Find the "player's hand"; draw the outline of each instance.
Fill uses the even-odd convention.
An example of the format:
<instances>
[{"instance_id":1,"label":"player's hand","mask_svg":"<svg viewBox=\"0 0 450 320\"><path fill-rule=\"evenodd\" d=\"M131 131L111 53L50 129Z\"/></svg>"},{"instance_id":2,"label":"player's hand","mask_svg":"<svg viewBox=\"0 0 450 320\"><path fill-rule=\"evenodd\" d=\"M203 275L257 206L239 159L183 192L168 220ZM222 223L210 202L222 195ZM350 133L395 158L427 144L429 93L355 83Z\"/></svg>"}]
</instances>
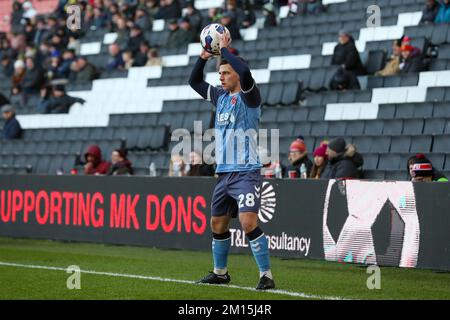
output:
<instances>
[{"instance_id":1,"label":"player's hand","mask_svg":"<svg viewBox=\"0 0 450 320\"><path fill-rule=\"evenodd\" d=\"M231 42L231 37L226 31L219 36L220 38L219 45L221 50L223 48L228 48L230 46Z\"/></svg>"},{"instance_id":2,"label":"player's hand","mask_svg":"<svg viewBox=\"0 0 450 320\"><path fill-rule=\"evenodd\" d=\"M204 60L209 60L213 55L205 50L206 49L202 49L202 51L200 55L200 59L201 58Z\"/></svg>"}]
</instances>

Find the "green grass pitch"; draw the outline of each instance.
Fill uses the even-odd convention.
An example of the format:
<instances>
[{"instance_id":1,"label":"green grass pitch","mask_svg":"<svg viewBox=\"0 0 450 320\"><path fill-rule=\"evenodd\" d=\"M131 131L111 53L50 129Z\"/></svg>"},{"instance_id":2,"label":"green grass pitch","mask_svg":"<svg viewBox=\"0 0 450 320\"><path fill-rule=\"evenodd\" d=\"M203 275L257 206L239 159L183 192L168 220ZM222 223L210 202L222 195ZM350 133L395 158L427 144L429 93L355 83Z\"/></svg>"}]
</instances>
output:
<instances>
[{"instance_id":1,"label":"green grass pitch","mask_svg":"<svg viewBox=\"0 0 450 320\"><path fill-rule=\"evenodd\" d=\"M0 238L0 299L195 299L301 299L305 298L378 299L450 299L450 273L438 273L426 270L391 268L381 268L381 290L369 290L366 285L367 277L366 268L354 265L334 263L322 261L272 258L272 267L278 291L274 293L253 291L259 277L252 255L229 255L229 269L232 279L231 286L219 286L197 285L191 282L197 280L213 267L210 252L200 252L173 250L160 250L148 248L79 243L70 243L54 241ZM69 274L64 270L72 264L81 267L81 290L69 290L66 285ZM51 270L47 267L57 267L61 269ZM40 266L32 269L28 266ZM152 277L160 277L166 280L158 279Z\"/></svg>"}]
</instances>

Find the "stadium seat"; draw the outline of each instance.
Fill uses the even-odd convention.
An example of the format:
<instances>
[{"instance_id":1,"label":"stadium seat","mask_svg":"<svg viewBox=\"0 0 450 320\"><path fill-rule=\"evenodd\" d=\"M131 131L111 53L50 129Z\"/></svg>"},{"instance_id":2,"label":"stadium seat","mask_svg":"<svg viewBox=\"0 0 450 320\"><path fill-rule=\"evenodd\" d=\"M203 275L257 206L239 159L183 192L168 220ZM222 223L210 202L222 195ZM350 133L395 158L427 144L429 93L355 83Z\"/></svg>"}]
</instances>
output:
<instances>
[{"instance_id":1,"label":"stadium seat","mask_svg":"<svg viewBox=\"0 0 450 320\"><path fill-rule=\"evenodd\" d=\"M444 119L426 119L425 122L423 133L425 134L434 135L438 135L443 134L446 124L446 120Z\"/></svg>"},{"instance_id":2,"label":"stadium seat","mask_svg":"<svg viewBox=\"0 0 450 320\"><path fill-rule=\"evenodd\" d=\"M401 163L401 156L398 154L381 154L380 157L378 167L379 170L392 171L403 169L403 163ZM406 166L406 161L405 164Z\"/></svg>"},{"instance_id":3,"label":"stadium seat","mask_svg":"<svg viewBox=\"0 0 450 320\"><path fill-rule=\"evenodd\" d=\"M410 152L411 141L411 137L407 136L395 136L397 137L392 137L392 139L390 149L391 152L406 153Z\"/></svg>"},{"instance_id":4,"label":"stadium seat","mask_svg":"<svg viewBox=\"0 0 450 320\"><path fill-rule=\"evenodd\" d=\"M421 136L413 136L411 139L411 143L410 152L413 153L424 153L429 152L431 151L432 141L433 141L432 136L429 136L423 135Z\"/></svg>"},{"instance_id":5,"label":"stadium seat","mask_svg":"<svg viewBox=\"0 0 450 320\"><path fill-rule=\"evenodd\" d=\"M408 135L420 135L423 133L424 121L425 120L417 119L414 119L410 120L404 121L403 134Z\"/></svg>"},{"instance_id":6,"label":"stadium seat","mask_svg":"<svg viewBox=\"0 0 450 320\"><path fill-rule=\"evenodd\" d=\"M448 136L444 136L440 135L442 136L436 136L434 137L433 150L431 150L435 153L448 153L448 150L450 150L450 140Z\"/></svg>"},{"instance_id":7,"label":"stadium seat","mask_svg":"<svg viewBox=\"0 0 450 320\"><path fill-rule=\"evenodd\" d=\"M381 50L372 50L368 52L368 56L367 63L365 67L368 74L373 74L377 71L381 69L382 69L385 59L386 54L385 51Z\"/></svg>"}]
</instances>

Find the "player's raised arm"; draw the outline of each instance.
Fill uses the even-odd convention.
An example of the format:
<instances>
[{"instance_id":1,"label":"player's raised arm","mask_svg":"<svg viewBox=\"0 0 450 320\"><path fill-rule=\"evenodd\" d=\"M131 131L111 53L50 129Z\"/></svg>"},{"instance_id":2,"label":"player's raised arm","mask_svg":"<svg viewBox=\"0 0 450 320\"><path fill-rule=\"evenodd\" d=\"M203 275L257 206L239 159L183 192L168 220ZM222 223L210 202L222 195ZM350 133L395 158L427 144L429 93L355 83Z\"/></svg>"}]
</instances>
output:
<instances>
[{"instance_id":1,"label":"player's raised arm","mask_svg":"<svg viewBox=\"0 0 450 320\"><path fill-rule=\"evenodd\" d=\"M191 73L189 80L189 85L199 94L205 99L208 99L208 95L209 85L204 79L204 68L208 59L212 57L212 54L208 53L203 49Z\"/></svg>"},{"instance_id":2,"label":"player's raised arm","mask_svg":"<svg viewBox=\"0 0 450 320\"><path fill-rule=\"evenodd\" d=\"M259 90L256 85L256 83L252 76L250 69L247 64L238 57L231 53L228 49L229 44L231 40L225 33L221 38L220 44L222 57L229 62L232 67L236 72L240 78L241 89L243 93L243 98L246 103L249 107L256 107L260 106L261 102L261 98Z\"/></svg>"}]
</instances>

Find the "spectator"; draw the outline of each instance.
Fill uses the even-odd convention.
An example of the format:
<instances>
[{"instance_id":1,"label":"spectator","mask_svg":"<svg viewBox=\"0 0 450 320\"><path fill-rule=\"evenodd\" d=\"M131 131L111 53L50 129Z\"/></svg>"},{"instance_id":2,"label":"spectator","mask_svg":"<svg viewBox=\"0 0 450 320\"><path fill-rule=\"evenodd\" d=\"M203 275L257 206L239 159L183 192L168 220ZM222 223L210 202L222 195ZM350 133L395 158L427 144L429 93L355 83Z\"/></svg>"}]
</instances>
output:
<instances>
[{"instance_id":1,"label":"spectator","mask_svg":"<svg viewBox=\"0 0 450 320\"><path fill-rule=\"evenodd\" d=\"M62 61L58 71L58 74L62 76L61 77L66 79L69 78L71 70L70 69L72 64L76 59L75 55L75 51L70 49L68 49L63 52L62 59Z\"/></svg>"},{"instance_id":2,"label":"spectator","mask_svg":"<svg viewBox=\"0 0 450 320\"><path fill-rule=\"evenodd\" d=\"M117 149L112 152L111 157L111 162L112 164L108 173L108 175L133 175L133 171L132 164L127 158L127 150L123 149Z\"/></svg>"},{"instance_id":3,"label":"spectator","mask_svg":"<svg viewBox=\"0 0 450 320\"><path fill-rule=\"evenodd\" d=\"M202 155L202 151L192 151L190 154L190 158L189 169L186 174L186 176L214 176L215 173L214 166L203 163Z\"/></svg>"},{"instance_id":4,"label":"spectator","mask_svg":"<svg viewBox=\"0 0 450 320\"><path fill-rule=\"evenodd\" d=\"M183 32L182 42L184 46L186 46L193 42L198 35L196 35L192 27L189 17L184 17L179 20L179 24L180 28Z\"/></svg>"},{"instance_id":5,"label":"spectator","mask_svg":"<svg viewBox=\"0 0 450 320\"><path fill-rule=\"evenodd\" d=\"M46 108L42 107L41 103L39 108L42 113L50 113L54 114L67 113L69 112L71 106L75 103L79 103L84 104L85 100L81 98L72 97L67 94L63 85L57 85L53 88L51 96L47 99ZM41 91L41 98L44 94Z\"/></svg>"},{"instance_id":6,"label":"spectator","mask_svg":"<svg viewBox=\"0 0 450 320\"><path fill-rule=\"evenodd\" d=\"M329 85L331 91L332 90L340 90L338 91L353 90L360 89L360 85L356 76L354 73L347 70L342 69L344 68L339 68L332 78Z\"/></svg>"},{"instance_id":7,"label":"spectator","mask_svg":"<svg viewBox=\"0 0 450 320\"><path fill-rule=\"evenodd\" d=\"M178 0L160 0L160 8L156 15L155 14L155 19L163 19L167 20L174 19L179 19L181 16L181 8Z\"/></svg>"},{"instance_id":8,"label":"spectator","mask_svg":"<svg viewBox=\"0 0 450 320\"><path fill-rule=\"evenodd\" d=\"M61 64L61 59L60 54L58 51L54 51L51 55L50 62L47 73L47 78L48 80L59 79L63 79L64 77L62 73L60 73L61 69L60 70Z\"/></svg>"},{"instance_id":9,"label":"spectator","mask_svg":"<svg viewBox=\"0 0 450 320\"><path fill-rule=\"evenodd\" d=\"M252 8L252 5L248 2L250 1L246 0L243 7L242 17L240 23L240 27L246 29L244 28L248 28L252 26L256 23L256 16Z\"/></svg>"},{"instance_id":10,"label":"spectator","mask_svg":"<svg viewBox=\"0 0 450 320\"><path fill-rule=\"evenodd\" d=\"M124 62L124 68L125 70L129 70L133 65L134 63L133 54L131 50L127 50L122 53L122 59Z\"/></svg>"},{"instance_id":11,"label":"spectator","mask_svg":"<svg viewBox=\"0 0 450 320\"><path fill-rule=\"evenodd\" d=\"M7 78L11 78L13 76L14 72L14 63L10 56L8 54L4 54L1 59L2 71L2 72Z\"/></svg>"},{"instance_id":12,"label":"spectator","mask_svg":"<svg viewBox=\"0 0 450 320\"><path fill-rule=\"evenodd\" d=\"M134 24L144 31L151 30L152 22L149 17L145 8L141 6L136 9L134 20Z\"/></svg>"},{"instance_id":13,"label":"spectator","mask_svg":"<svg viewBox=\"0 0 450 320\"><path fill-rule=\"evenodd\" d=\"M110 72L114 70L123 69L124 67L124 62L122 58L122 55L121 50L118 44L114 43L109 46L109 51L110 57L107 64L106 69L106 70Z\"/></svg>"},{"instance_id":14,"label":"spectator","mask_svg":"<svg viewBox=\"0 0 450 320\"><path fill-rule=\"evenodd\" d=\"M424 154L420 153L410 157L407 161L408 180L415 181L416 174L415 171L424 171L426 170L421 170L420 166L414 168L415 163L416 164L430 164L432 168L431 177L433 182L434 181L447 181L445 176L440 172L433 167L431 162ZM419 181L422 177L423 172L419 172L419 177L417 181Z\"/></svg>"},{"instance_id":15,"label":"spectator","mask_svg":"<svg viewBox=\"0 0 450 320\"><path fill-rule=\"evenodd\" d=\"M442 23L450 23L450 0L442 0L439 10L435 19L435 23L439 24Z\"/></svg>"},{"instance_id":16,"label":"spectator","mask_svg":"<svg viewBox=\"0 0 450 320\"><path fill-rule=\"evenodd\" d=\"M410 45L403 45L401 49L401 61L399 66L401 75L402 74L417 73L423 70L424 68L422 58L420 55L413 56L412 53L414 49L414 47Z\"/></svg>"},{"instance_id":17,"label":"spectator","mask_svg":"<svg viewBox=\"0 0 450 320\"><path fill-rule=\"evenodd\" d=\"M80 83L91 81L96 78L97 74L97 70L96 69L92 64L87 61L86 57L82 56L80 56L72 63L71 67L72 75L73 75L72 79L77 82Z\"/></svg>"},{"instance_id":18,"label":"spectator","mask_svg":"<svg viewBox=\"0 0 450 320\"><path fill-rule=\"evenodd\" d=\"M139 26L136 25L131 28L130 32L130 36L127 45L127 49L132 51L133 55L137 54L139 51L140 45L145 41L146 41L141 29Z\"/></svg>"},{"instance_id":19,"label":"spectator","mask_svg":"<svg viewBox=\"0 0 450 320\"><path fill-rule=\"evenodd\" d=\"M14 72L12 78L12 86L16 86L21 84L24 78L26 71L25 66L25 62L24 64L23 60L16 60L14 64Z\"/></svg>"},{"instance_id":20,"label":"spectator","mask_svg":"<svg viewBox=\"0 0 450 320\"><path fill-rule=\"evenodd\" d=\"M22 7L24 11L22 17L23 18L31 19L35 17L37 14L37 12L30 1L27 1L22 4Z\"/></svg>"},{"instance_id":21,"label":"spectator","mask_svg":"<svg viewBox=\"0 0 450 320\"><path fill-rule=\"evenodd\" d=\"M313 154L314 158L313 165L310 176L310 178L315 179L320 179L327 165L328 159L326 154L327 148L328 147L327 143L322 143L314 152Z\"/></svg>"},{"instance_id":22,"label":"spectator","mask_svg":"<svg viewBox=\"0 0 450 320\"><path fill-rule=\"evenodd\" d=\"M33 43L36 31L36 30L34 27L34 26L29 19L26 19L24 28L24 32L26 41L27 44L31 44Z\"/></svg>"},{"instance_id":23,"label":"spectator","mask_svg":"<svg viewBox=\"0 0 450 320\"><path fill-rule=\"evenodd\" d=\"M33 42L36 47L40 47L39 46L44 39L45 39L48 32L45 22L46 21L42 18L38 18L36 24L36 31L34 35Z\"/></svg>"},{"instance_id":24,"label":"spectator","mask_svg":"<svg viewBox=\"0 0 450 320\"><path fill-rule=\"evenodd\" d=\"M449 181L445 176L440 173L437 173L434 169L431 162L425 158L417 159L413 165L411 170L412 178L411 182L447 182Z\"/></svg>"},{"instance_id":25,"label":"spectator","mask_svg":"<svg viewBox=\"0 0 450 320\"><path fill-rule=\"evenodd\" d=\"M287 3L287 5L289 9L289 16L294 16L298 14L299 12L299 0L288 0Z\"/></svg>"},{"instance_id":26,"label":"spectator","mask_svg":"<svg viewBox=\"0 0 450 320\"><path fill-rule=\"evenodd\" d=\"M422 56L422 50L412 45L411 40L411 38L405 35L401 38L401 45L410 45L414 48L413 49L411 53L411 57L420 56Z\"/></svg>"},{"instance_id":27,"label":"spectator","mask_svg":"<svg viewBox=\"0 0 450 320\"><path fill-rule=\"evenodd\" d=\"M139 50L137 53L134 58L134 62L133 66L138 67L145 66L146 62L147 64L148 57L148 53L150 49L150 45L149 45L148 41L143 41L140 45Z\"/></svg>"},{"instance_id":28,"label":"spectator","mask_svg":"<svg viewBox=\"0 0 450 320\"><path fill-rule=\"evenodd\" d=\"M49 16L46 21L47 28L47 32L46 33L43 40L50 41L55 34L57 33L58 27L57 21L56 17L52 16Z\"/></svg>"},{"instance_id":29,"label":"spectator","mask_svg":"<svg viewBox=\"0 0 450 320\"><path fill-rule=\"evenodd\" d=\"M92 145L86 150L85 157L86 163L84 167L84 175L103 175L108 174L111 164L108 162L103 160L101 150L98 145Z\"/></svg>"},{"instance_id":30,"label":"spectator","mask_svg":"<svg viewBox=\"0 0 450 320\"><path fill-rule=\"evenodd\" d=\"M397 75L400 73L400 69L401 45L401 40L394 40L393 42L392 51L393 51L390 59L383 69L380 70L375 73L376 76L390 76Z\"/></svg>"},{"instance_id":31,"label":"spectator","mask_svg":"<svg viewBox=\"0 0 450 320\"><path fill-rule=\"evenodd\" d=\"M116 20L116 24L115 31L117 35L115 42L117 44L121 50L125 49L128 42L129 36L129 32L127 26L126 21L123 17L119 16Z\"/></svg>"},{"instance_id":32,"label":"spectator","mask_svg":"<svg viewBox=\"0 0 450 320\"><path fill-rule=\"evenodd\" d=\"M303 163L306 168L306 174L309 178L313 164L309 158L305 143L302 139L298 138L292 142L290 146L289 151L288 159L290 163L286 170L286 174L288 177L292 177L292 173L289 172L294 172L295 177L300 178L301 176L300 170Z\"/></svg>"},{"instance_id":33,"label":"spectator","mask_svg":"<svg viewBox=\"0 0 450 320\"><path fill-rule=\"evenodd\" d=\"M5 105L1 108L2 112L2 115L5 121L5 123L2 132L2 139L9 140L16 139L20 139L22 135L22 129L19 122L18 121L15 116L15 110L13 106L9 105Z\"/></svg>"},{"instance_id":34,"label":"spectator","mask_svg":"<svg viewBox=\"0 0 450 320\"><path fill-rule=\"evenodd\" d=\"M194 1L188 1L186 5L186 17L189 18L190 23L193 31L196 36L200 34L202 26L203 20L203 18L199 10L198 11L195 7Z\"/></svg>"},{"instance_id":35,"label":"spectator","mask_svg":"<svg viewBox=\"0 0 450 320\"><path fill-rule=\"evenodd\" d=\"M168 48L175 48L184 47L188 45L194 39L194 35L187 17L181 19L179 24L176 20L171 20L169 23L170 34L166 46Z\"/></svg>"},{"instance_id":36,"label":"spectator","mask_svg":"<svg viewBox=\"0 0 450 320\"><path fill-rule=\"evenodd\" d=\"M38 103L36 107L37 108L37 112L40 113L44 114L48 113L50 100L52 92L52 91L51 87L47 86L43 86L40 90L40 98Z\"/></svg>"},{"instance_id":37,"label":"spectator","mask_svg":"<svg viewBox=\"0 0 450 320\"><path fill-rule=\"evenodd\" d=\"M323 12L324 9L321 0L300 0L300 7L299 12L302 14L317 14Z\"/></svg>"},{"instance_id":38,"label":"spectator","mask_svg":"<svg viewBox=\"0 0 450 320\"><path fill-rule=\"evenodd\" d=\"M44 81L44 75L42 70L39 66L35 65L35 62L33 58L29 57L30 58L26 58L26 71L22 82L22 86L25 94L28 95L38 94L41 86Z\"/></svg>"},{"instance_id":39,"label":"spectator","mask_svg":"<svg viewBox=\"0 0 450 320\"><path fill-rule=\"evenodd\" d=\"M346 145L344 138L337 138L329 142L326 153L328 159L328 163L320 178L327 179L358 179L360 176L358 169L363 165L363 160L361 155L356 150L355 145Z\"/></svg>"},{"instance_id":40,"label":"spectator","mask_svg":"<svg viewBox=\"0 0 450 320\"><path fill-rule=\"evenodd\" d=\"M240 40L241 38L240 32L239 30L239 26L235 18L234 17L233 13L227 11L222 14L220 19L220 23L225 26L229 30L231 38L234 40Z\"/></svg>"},{"instance_id":41,"label":"spectator","mask_svg":"<svg viewBox=\"0 0 450 320\"><path fill-rule=\"evenodd\" d=\"M273 4L271 3L266 3L263 7L263 13L265 17L264 24L264 28L275 27L276 27L278 23L277 20L275 12L275 8Z\"/></svg>"},{"instance_id":42,"label":"spectator","mask_svg":"<svg viewBox=\"0 0 450 320\"><path fill-rule=\"evenodd\" d=\"M339 31L339 44L335 47L331 63L333 65L338 65L342 66L344 70L350 71L356 75L356 76L364 74L365 72L363 65L360 58L359 53L355 45L354 40L348 32L344 31Z\"/></svg>"},{"instance_id":43,"label":"spectator","mask_svg":"<svg viewBox=\"0 0 450 320\"><path fill-rule=\"evenodd\" d=\"M155 48L151 49L150 49L148 53L148 59L146 65L147 66L162 66L162 60L158 53L157 49L153 49Z\"/></svg>"},{"instance_id":44,"label":"spectator","mask_svg":"<svg viewBox=\"0 0 450 320\"><path fill-rule=\"evenodd\" d=\"M184 158L179 155L172 155L170 162L169 171L169 176L172 177L178 177L185 176L185 163L183 159Z\"/></svg>"},{"instance_id":45,"label":"spectator","mask_svg":"<svg viewBox=\"0 0 450 320\"><path fill-rule=\"evenodd\" d=\"M67 47L67 49L72 50L75 52L75 55L80 55L81 49L81 43L79 39L74 35L70 35L69 37L69 41Z\"/></svg>"},{"instance_id":46,"label":"spectator","mask_svg":"<svg viewBox=\"0 0 450 320\"><path fill-rule=\"evenodd\" d=\"M156 0L147 0L145 4L147 12L148 15L151 22L153 23L153 21L159 10L158 1Z\"/></svg>"},{"instance_id":47,"label":"spectator","mask_svg":"<svg viewBox=\"0 0 450 320\"><path fill-rule=\"evenodd\" d=\"M430 24L434 23L435 20L440 8L440 3L436 0L427 0L425 1L426 3L424 8L422 11L422 17L420 21L421 24Z\"/></svg>"},{"instance_id":48,"label":"spectator","mask_svg":"<svg viewBox=\"0 0 450 320\"><path fill-rule=\"evenodd\" d=\"M91 28L91 30L97 30L102 29L105 27L107 22L107 18L104 12L103 13L103 8L95 7L93 10L93 18Z\"/></svg>"},{"instance_id":49,"label":"spectator","mask_svg":"<svg viewBox=\"0 0 450 320\"><path fill-rule=\"evenodd\" d=\"M11 31L14 33L20 32L22 29L22 25L21 23L23 12L22 4L18 1L17 0L13 2L11 17Z\"/></svg>"},{"instance_id":50,"label":"spectator","mask_svg":"<svg viewBox=\"0 0 450 320\"><path fill-rule=\"evenodd\" d=\"M20 85L16 85L11 88L10 104L16 109L16 110L24 107L26 103L25 100L25 98L23 94L22 89ZM1 106L1 102L0 104Z\"/></svg>"},{"instance_id":51,"label":"spectator","mask_svg":"<svg viewBox=\"0 0 450 320\"><path fill-rule=\"evenodd\" d=\"M219 9L217 8L209 8L208 11L208 16L205 24L204 24L205 26L209 24L215 23L219 23L221 15L219 13Z\"/></svg>"}]
</instances>

